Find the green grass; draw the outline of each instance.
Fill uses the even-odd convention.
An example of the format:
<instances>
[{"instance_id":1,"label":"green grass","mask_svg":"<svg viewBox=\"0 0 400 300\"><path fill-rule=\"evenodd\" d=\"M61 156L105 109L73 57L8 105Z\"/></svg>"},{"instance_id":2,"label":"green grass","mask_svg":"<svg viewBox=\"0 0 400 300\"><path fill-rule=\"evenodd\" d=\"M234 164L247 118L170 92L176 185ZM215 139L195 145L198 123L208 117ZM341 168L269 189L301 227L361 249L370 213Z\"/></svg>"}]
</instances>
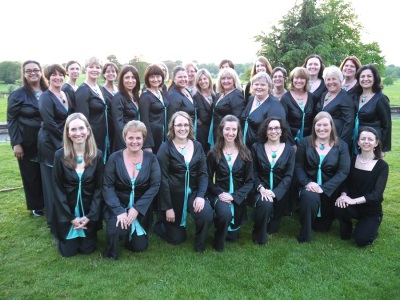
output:
<instances>
[{"instance_id":1,"label":"green grass","mask_svg":"<svg viewBox=\"0 0 400 300\"><path fill-rule=\"evenodd\" d=\"M26 208L22 189L0 193L0 299L71 299L75 298L96 299L115 299L123 297L130 299L399 299L400 291L400 184L400 164L398 157L400 146L400 119L393 119L393 150L387 154L386 159L390 166L389 181L385 192L384 217L379 236L372 246L358 249L352 242L340 240L337 220L329 233L315 233L313 243L299 244L295 238L300 226L297 216L283 218L280 233L272 235L267 246L256 246L251 241L251 221L240 230L240 240L236 243L227 243L225 252L219 253L211 249L212 229L209 234L207 249L202 255L193 251L193 223L189 221L188 240L180 246L172 246L162 241L151 231L149 250L140 254L135 254L123 249L120 261L106 260L100 257L105 241L104 230L99 232L99 246L97 251L90 256L61 257L49 232L44 218L34 218ZM0 143L1 173L0 189L21 186L17 164L8 143Z\"/></svg>"}]
</instances>

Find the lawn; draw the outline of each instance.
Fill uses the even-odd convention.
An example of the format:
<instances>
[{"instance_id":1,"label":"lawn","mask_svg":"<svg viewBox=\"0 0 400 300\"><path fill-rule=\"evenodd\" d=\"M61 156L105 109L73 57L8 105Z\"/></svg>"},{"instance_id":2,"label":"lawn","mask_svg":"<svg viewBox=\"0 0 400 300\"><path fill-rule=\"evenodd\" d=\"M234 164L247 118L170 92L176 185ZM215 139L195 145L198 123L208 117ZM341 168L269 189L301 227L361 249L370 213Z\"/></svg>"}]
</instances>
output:
<instances>
[{"instance_id":1,"label":"lawn","mask_svg":"<svg viewBox=\"0 0 400 300\"><path fill-rule=\"evenodd\" d=\"M202 255L193 251L193 222L188 224L188 240L180 246L172 246L160 240L154 233L150 231L150 245L146 253L134 254L123 249L120 261L104 259L100 256L105 244L104 230L99 232L99 248L93 255L64 258L60 256L43 218L35 218L26 208L17 165L8 143L0 143L1 171L0 191L0 275L0 299L71 299L75 298L102 299L115 299L123 297L130 299L399 299L400 291L400 185L400 163L398 159L400 144L400 119L393 119L393 151L387 154L386 159L390 166L390 175L385 194L384 217L379 236L373 245L365 248L357 248L352 242L340 240L337 220L329 233L315 233L313 243L299 244L295 238L300 226L297 215L284 218L279 233L271 235L267 246L256 246L251 241L251 221L242 227L239 243L227 243L225 252L219 253L211 249L212 230L209 234L207 250ZM12 191L2 191L14 187Z\"/></svg>"}]
</instances>

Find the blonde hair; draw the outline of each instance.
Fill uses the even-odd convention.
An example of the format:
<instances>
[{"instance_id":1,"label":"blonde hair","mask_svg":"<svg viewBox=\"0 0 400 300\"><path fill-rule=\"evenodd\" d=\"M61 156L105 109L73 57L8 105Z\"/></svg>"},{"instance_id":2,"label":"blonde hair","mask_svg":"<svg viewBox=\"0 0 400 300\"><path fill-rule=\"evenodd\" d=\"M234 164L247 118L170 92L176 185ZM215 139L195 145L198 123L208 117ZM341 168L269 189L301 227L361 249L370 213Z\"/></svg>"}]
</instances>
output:
<instances>
[{"instance_id":1,"label":"blonde hair","mask_svg":"<svg viewBox=\"0 0 400 300\"><path fill-rule=\"evenodd\" d=\"M270 75L265 72L260 72L255 75L254 76L251 80L251 93L254 94L254 92L253 87L255 82L260 80L264 80L267 82L268 88L268 94L271 94L273 89L273 83L271 78Z\"/></svg>"},{"instance_id":2,"label":"blonde hair","mask_svg":"<svg viewBox=\"0 0 400 300\"><path fill-rule=\"evenodd\" d=\"M309 87L308 85L310 78L310 74L308 70L304 67L295 67L290 73L290 90L293 90L293 81L295 77L298 77L306 80L306 82L304 88L304 92L308 91Z\"/></svg>"},{"instance_id":3,"label":"blonde hair","mask_svg":"<svg viewBox=\"0 0 400 300\"><path fill-rule=\"evenodd\" d=\"M186 112L182 111L176 111L172 116L168 125L168 131L167 136L168 140L171 140L175 138L174 125L175 119L179 116L181 116L187 119L189 123L189 130L188 139L194 140L194 127L192 119Z\"/></svg>"},{"instance_id":4,"label":"blonde hair","mask_svg":"<svg viewBox=\"0 0 400 300\"><path fill-rule=\"evenodd\" d=\"M202 75L206 76L209 81L209 85L208 92L212 94L213 95L215 94L213 89L212 86L213 86L212 79L210 72L206 69L201 69L196 73L195 80L195 85L198 91L201 91L201 87L199 86L199 82Z\"/></svg>"},{"instance_id":5,"label":"blonde hair","mask_svg":"<svg viewBox=\"0 0 400 300\"><path fill-rule=\"evenodd\" d=\"M85 68L86 68L93 65L99 65L101 69L102 67L102 63L100 59L96 57L92 57L88 58L85 62Z\"/></svg>"},{"instance_id":6,"label":"blonde hair","mask_svg":"<svg viewBox=\"0 0 400 300\"><path fill-rule=\"evenodd\" d=\"M341 83L343 80L343 74L341 70L338 67L334 66L330 66L326 68L325 68L323 72L323 78L325 82L326 80L326 78L330 75L337 77Z\"/></svg>"},{"instance_id":7,"label":"blonde hair","mask_svg":"<svg viewBox=\"0 0 400 300\"><path fill-rule=\"evenodd\" d=\"M136 120L132 120L125 124L125 125L122 132L122 135L124 142L129 131L130 132L141 132L143 136L143 141L147 136L147 129L144 123L140 121Z\"/></svg>"},{"instance_id":8,"label":"blonde hair","mask_svg":"<svg viewBox=\"0 0 400 300\"><path fill-rule=\"evenodd\" d=\"M235 70L231 68L221 68L218 74L216 85L216 90L218 93L222 93L225 91L224 90L221 83L221 78L227 75L228 75L234 80L234 84L235 88L241 91L243 91L241 82L240 81L239 77Z\"/></svg>"}]
</instances>

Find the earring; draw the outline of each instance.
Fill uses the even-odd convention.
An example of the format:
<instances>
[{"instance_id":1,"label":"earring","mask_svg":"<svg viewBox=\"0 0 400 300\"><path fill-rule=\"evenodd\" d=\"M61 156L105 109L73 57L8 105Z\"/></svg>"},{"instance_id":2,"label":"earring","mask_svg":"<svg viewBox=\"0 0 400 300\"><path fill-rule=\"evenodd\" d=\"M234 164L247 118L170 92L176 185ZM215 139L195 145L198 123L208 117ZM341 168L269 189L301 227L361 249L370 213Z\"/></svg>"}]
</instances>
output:
<instances>
[{"instance_id":1,"label":"earring","mask_svg":"<svg viewBox=\"0 0 400 300\"><path fill-rule=\"evenodd\" d=\"M375 149L377 148L373 148L373 151L377 150Z\"/></svg>"}]
</instances>

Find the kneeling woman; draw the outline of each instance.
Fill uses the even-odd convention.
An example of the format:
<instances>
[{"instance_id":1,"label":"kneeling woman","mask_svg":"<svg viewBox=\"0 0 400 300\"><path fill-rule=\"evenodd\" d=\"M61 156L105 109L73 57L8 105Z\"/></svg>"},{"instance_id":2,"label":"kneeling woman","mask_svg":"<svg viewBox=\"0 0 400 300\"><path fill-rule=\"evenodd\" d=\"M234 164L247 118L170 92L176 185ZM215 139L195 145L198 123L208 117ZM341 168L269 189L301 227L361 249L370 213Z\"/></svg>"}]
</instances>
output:
<instances>
[{"instance_id":1,"label":"kneeling woman","mask_svg":"<svg viewBox=\"0 0 400 300\"><path fill-rule=\"evenodd\" d=\"M246 214L246 198L248 194L252 189L254 184L253 173L253 165L250 152L245 146L243 142L242 133L238 118L232 115L227 115L222 119L217 132L217 137L215 147L211 149L207 157L208 174L209 179L207 196L214 206L215 212L215 223L214 247L219 252L224 251L224 244L225 240L234 241L238 240L240 227L245 220Z\"/></svg>"},{"instance_id":2,"label":"kneeling woman","mask_svg":"<svg viewBox=\"0 0 400 300\"><path fill-rule=\"evenodd\" d=\"M140 121L132 120L125 125L122 133L126 144L126 148L113 153L109 158L105 167L103 189L103 197L106 204L104 213L104 217L107 223L107 239L106 248L103 254L106 257L112 257L119 260L120 254L120 248L119 244L120 238L125 238L125 244L127 249L134 252L143 252L148 246L148 233L151 221L152 208L150 209L154 198L159 191L160 181L160 168L156 157L153 153L142 150L144 138L146 138L147 130L144 124Z\"/></svg>"},{"instance_id":3,"label":"kneeling woman","mask_svg":"<svg viewBox=\"0 0 400 300\"><path fill-rule=\"evenodd\" d=\"M195 246L195 251L200 252L204 252L206 238L213 219L213 212L209 202L205 200L205 195L207 188L208 180L206 162L206 158L201 144L194 140L194 129L192 119L186 112L178 111L172 115L168 128L168 141L162 144L157 155L160 164L161 174L161 184L159 198L162 215L163 220L155 224L155 230L158 235L169 243L176 244L182 243L186 238L186 217L188 212L192 215L196 227Z\"/></svg>"},{"instance_id":4,"label":"kneeling woman","mask_svg":"<svg viewBox=\"0 0 400 300\"><path fill-rule=\"evenodd\" d=\"M313 122L312 131L312 135L303 139L299 145L296 155L295 171L301 187L299 208L301 228L297 238L299 242L306 242L311 241L311 232L312 228L318 231L329 231L334 218L334 205L335 201L339 195L341 185L347 177L350 167L350 158L347 144L337 136L334 124L331 115L327 112L322 111L316 115Z\"/></svg>"},{"instance_id":5,"label":"kneeling woman","mask_svg":"<svg viewBox=\"0 0 400 300\"><path fill-rule=\"evenodd\" d=\"M100 217L101 193L104 163L103 165L102 152L96 148L96 144L89 124L85 116L80 113L74 113L69 116L66 121L63 134L63 148L56 151L53 166L53 175L54 183L53 187L54 195L54 210L52 223L52 231L58 240L58 248L62 256L67 257L80 253L89 254L95 251L97 246L97 230L102 227L99 223Z\"/></svg>"},{"instance_id":6,"label":"kneeling woman","mask_svg":"<svg viewBox=\"0 0 400 300\"><path fill-rule=\"evenodd\" d=\"M360 154L352 158L350 173L340 197L336 201L336 212L340 222L340 233L341 239L346 240L353 238L358 246L363 247L371 244L377 236L379 227L383 218L382 207L383 195L387 182L389 170L389 166L385 161L381 159L382 155L381 144L377 131L371 127L363 127L360 132L358 139L358 145L360 150ZM358 220L353 232L353 226L352 219Z\"/></svg>"}]
</instances>

